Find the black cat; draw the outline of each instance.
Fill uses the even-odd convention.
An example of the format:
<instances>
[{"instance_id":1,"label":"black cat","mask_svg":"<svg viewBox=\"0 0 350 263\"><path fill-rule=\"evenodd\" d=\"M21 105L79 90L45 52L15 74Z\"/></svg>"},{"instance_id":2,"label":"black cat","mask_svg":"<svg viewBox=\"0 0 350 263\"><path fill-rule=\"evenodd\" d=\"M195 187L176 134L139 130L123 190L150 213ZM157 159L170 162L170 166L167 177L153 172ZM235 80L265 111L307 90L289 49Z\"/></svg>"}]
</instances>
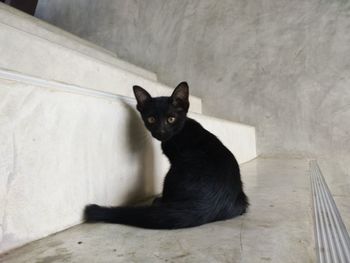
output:
<instances>
[{"instance_id":1,"label":"black cat","mask_svg":"<svg viewBox=\"0 0 350 263\"><path fill-rule=\"evenodd\" d=\"M160 97L152 98L149 93L139 86L133 87L138 109L147 128L156 139L160 140L163 152L169 159L171 166L165 178L164 183L162 197L155 200L151 206L134 207L130 206L114 207L101 207L97 205L88 205L84 212L85 219L89 222L101 221L105 222L123 224L153 229L172 229L192 227L215 221L228 219L243 214L248 206L248 200L243 191L238 162L233 155L215 136L205 129L196 121L186 116L189 106L189 90L186 82L181 82L170 97Z\"/></svg>"}]
</instances>

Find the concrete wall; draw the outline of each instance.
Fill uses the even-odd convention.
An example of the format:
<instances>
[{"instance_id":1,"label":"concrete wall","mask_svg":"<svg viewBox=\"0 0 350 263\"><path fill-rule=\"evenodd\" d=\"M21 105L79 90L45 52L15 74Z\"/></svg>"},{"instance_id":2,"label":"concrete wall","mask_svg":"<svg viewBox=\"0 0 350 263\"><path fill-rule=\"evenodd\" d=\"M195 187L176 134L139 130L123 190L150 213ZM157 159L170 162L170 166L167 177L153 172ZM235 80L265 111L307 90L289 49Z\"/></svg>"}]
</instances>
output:
<instances>
[{"instance_id":1,"label":"concrete wall","mask_svg":"<svg viewBox=\"0 0 350 263\"><path fill-rule=\"evenodd\" d=\"M267 155L285 154L300 155L336 155L344 161L349 160L350 138L350 21L350 1L330 1L308 0L290 1L228 0L216 1L208 0L176 1L148 0L124 1L120 0L110 1L62 0L56 1L40 0L36 15L41 18L117 53L122 58L157 73L160 80L171 85L185 79L189 81L192 92L203 99L204 113L257 126L258 146L259 153Z\"/></svg>"}]
</instances>

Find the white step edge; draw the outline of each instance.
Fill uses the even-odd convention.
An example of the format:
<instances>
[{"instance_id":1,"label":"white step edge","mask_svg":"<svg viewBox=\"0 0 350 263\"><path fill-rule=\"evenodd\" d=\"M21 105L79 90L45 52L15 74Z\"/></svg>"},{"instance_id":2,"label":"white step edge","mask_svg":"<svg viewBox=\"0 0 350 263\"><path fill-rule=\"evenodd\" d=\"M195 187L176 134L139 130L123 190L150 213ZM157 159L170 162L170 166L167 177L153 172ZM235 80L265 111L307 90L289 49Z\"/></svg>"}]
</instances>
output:
<instances>
[{"instance_id":1,"label":"white step edge","mask_svg":"<svg viewBox=\"0 0 350 263\"><path fill-rule=\"evenodd\" d=\"M157 75L154 73L125 61L118 59L116 54L77 36L50 24L44 21L29 15L16 9L2 3L0 3L0 23L31 34L61 46L74 50L79 53L86 55L118 67L151 80L157 81Z\"/></svg>"},{"instance_id":2,"label":"white step edge","mask_svg":"<svg viewBox=\"0 0 350 263\"><path fill-rule=\"evenodd\" d=\"M96 90L88 88L80 87L75 85L57 82L58 81L47 80L16 72L8 71L9 70L0 69L0 78L2 79L14 81L28 84L40 87L60 90L62 91L75 93L77 94L96 97L107 98L118 99L122 99L127 101L134 102L135 100L134 98L121 95L115 94L109 92Z\"/></svg>"},{"instance_id":3,"label":"white step edge","mask_svg":"<svg viewBox=\"0 0 350 263\"><path fill-rule=\"evenodd\" d=\"M312 160L310 163L310 175L312 187L315 229L316 252L319 263L350 263L350 238L337 207L316 160Z\"/></svg>"},{"instance_id":4,"label":"white step edge","mask_svg":"<svg viewBox=\"0 0 350 263\"><path fill-rule=\"evenodd\" d=\"M130 102L135 103L135 97L127 96L106 91L97 90L93 89L70 84L66 83L57 82L57 81L43 79L25 74L17 72L15 72L0 68L0 78L8 80L15 81L32 85L51 89L55 89L63 91L70 92L83 95L105 98L120 99ZM189 100L195 100L197 99L191 96ZM192 110L190 106L190 113ZM130 85L130 91L132 88ZM196 110L193 111L196 112Z\"/></svg>"}]
</instances>

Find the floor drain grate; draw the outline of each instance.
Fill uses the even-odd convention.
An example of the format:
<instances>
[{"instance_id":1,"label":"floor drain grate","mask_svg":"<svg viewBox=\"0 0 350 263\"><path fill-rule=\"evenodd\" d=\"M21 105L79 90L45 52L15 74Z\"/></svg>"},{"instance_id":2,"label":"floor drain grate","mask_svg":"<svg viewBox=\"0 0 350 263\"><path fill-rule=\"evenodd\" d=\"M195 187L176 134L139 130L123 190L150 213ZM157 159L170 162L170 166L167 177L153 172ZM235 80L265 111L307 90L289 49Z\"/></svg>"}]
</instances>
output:
<instances>
[{"instance_id":1,"label":"floor drain grate","mask_svg":"<svg viewBox=\"0 0 350 263\"><path fill-rule=\"evenodd\" d=\"M313 197L315 229L316 247L317 258L320 263L350 263L350 238L339 212L328 187L324 179L316 160L314 160L310 162L310 173Z\"/></svg>"}]
</instances>

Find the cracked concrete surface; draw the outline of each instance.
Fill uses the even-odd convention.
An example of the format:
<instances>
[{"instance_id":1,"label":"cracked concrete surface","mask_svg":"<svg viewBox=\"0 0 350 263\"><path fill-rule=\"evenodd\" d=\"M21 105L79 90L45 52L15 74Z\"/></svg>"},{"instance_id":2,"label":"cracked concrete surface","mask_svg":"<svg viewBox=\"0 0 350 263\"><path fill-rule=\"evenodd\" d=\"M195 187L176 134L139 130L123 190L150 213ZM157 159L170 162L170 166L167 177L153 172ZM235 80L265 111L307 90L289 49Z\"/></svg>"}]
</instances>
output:
<instances>
[{"instance_id":1,"label":"cracked concrete surface","mask_svg":"<svg viewBox=\"0 0 350 263\"><path fill-rule=\"evenodd\" d=\"M168 262L211 262L240 262L244 263L267 262L314 262L314 246L311 210L311 199L308 172L308 161L301 159L263 159L259 158L241 166L242 173L245 186L251 205L248 213L243 216L230 220L213 223L194 228L170 231L154 230L147 230L120 225L106 224L83 224L32 243L1 256L0 261L9 263L34 262L145 262L153 263Z\"/></svg>"}]
</instances>

